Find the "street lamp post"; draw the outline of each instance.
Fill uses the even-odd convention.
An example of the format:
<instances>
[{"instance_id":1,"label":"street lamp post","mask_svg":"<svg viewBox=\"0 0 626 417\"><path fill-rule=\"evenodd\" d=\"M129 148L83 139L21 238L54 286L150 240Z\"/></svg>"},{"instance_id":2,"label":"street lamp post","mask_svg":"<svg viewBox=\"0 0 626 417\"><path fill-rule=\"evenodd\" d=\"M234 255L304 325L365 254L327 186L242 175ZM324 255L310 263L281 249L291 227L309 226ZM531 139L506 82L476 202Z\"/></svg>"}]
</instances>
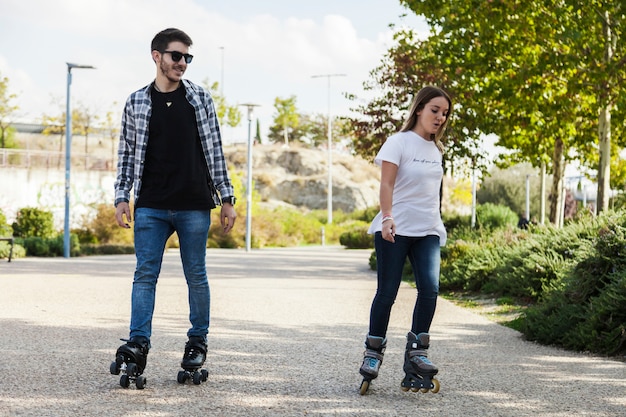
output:
<instances>
[{"instance_id":1,"label":"street lamp post","mask_svg":"<svg viewBox=\"0 0 626 417\"><path fill-rule=\"evenodd\" d=\"M71 70L74 68L94 69L95 67L87 65L80 65L71 63L67 63L67 80L66 103L66 144L65 167L65 206L64 229L64 258L70 258L70 181L71 159L71 148L72 128L71 121L70 98L70 89L72 78Z\"/></svg>"},{"instance_id":2,"label":"street lamp post","mask_svg":"<svg viewBox=\"0 0 626 417\"><path fill-rule=\"evenodd\" d=\"M247 107L248 129L248 146L247 177L246 198L247 202L246 209L246 252L251 251L251 219L252 197L252 148L251 125L254 107L260 106L259 105L250 103L239 104L242 106Z\"/></svg>"},{"instance_id":3,"label":"street lamp post","mask_svg":"<svg viewBox=\"0 0 626 417\"><path fill-rule=\"evenodd\" d=\"M324 74L320 75L313 75L312 78L318 78L325 77L327 78L328 98L328 130L327 134L328 140L328 180L327 203L327 207L328 215L327 224L332 224L333 215L332 214L333 207L332 200L332 131L331 108L331 94L330 81L332 77L342 77L347 75L345 74Z\"/></svg>"}]
</instances>

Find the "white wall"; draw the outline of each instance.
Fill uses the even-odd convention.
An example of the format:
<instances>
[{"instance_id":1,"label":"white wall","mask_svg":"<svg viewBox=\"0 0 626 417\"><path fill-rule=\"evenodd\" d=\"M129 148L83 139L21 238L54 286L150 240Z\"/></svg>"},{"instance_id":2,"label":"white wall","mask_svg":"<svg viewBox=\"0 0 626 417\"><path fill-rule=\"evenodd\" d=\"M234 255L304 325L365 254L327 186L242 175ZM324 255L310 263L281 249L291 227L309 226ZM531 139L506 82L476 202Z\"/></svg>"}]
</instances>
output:
<instances>
[{"instance_id":1,"label":"white wall","mask_svg":"<svg viewBox=\"0 0 626 417\"><path fill-rule=\"evenodd\" d=\"M56 229L63 229L65 210L65 171L57 169L45 169L4 167L0 169L0 208L7 218L9 225L15 220L15 215L20 208L31 207L52 211L54 216ZM71 172L70 203L70 228L82 226L84 217L94 214L93 206L100 203L113 204L114 198L114 190L115 172L109 171L95 171L75 170Z\"/></svg>"}]
</instances>

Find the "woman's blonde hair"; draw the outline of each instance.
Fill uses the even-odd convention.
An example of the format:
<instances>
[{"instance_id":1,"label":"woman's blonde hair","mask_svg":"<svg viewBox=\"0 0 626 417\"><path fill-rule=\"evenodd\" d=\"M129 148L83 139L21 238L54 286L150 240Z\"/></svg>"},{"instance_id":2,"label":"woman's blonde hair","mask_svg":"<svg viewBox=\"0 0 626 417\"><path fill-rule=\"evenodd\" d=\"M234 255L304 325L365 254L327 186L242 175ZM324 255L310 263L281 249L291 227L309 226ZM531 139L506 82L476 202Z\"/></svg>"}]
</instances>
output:
<instances>
[{"instance_id":1,"label":"woman's blonde hair","mask_svg":"<svg viewBox=\"0 0 626 417\"><path fill-rule=\"evenodd\" d=\"M448 113L445 121L439 128L435 134L431 135L431 138L435 143L440 152L444 153L444 147L441 141L448 123L452 109L452 102L447 92L440 88L435 86L426 86L421 89L414 98L409 111L409 115L403 124L400 130L405 132L413 129L417 123L418 117L417 113L421 111L425 106L429 102L434 98L439 97L443 97L448 101L449 107Z\"/></svg>"}]
</instances>

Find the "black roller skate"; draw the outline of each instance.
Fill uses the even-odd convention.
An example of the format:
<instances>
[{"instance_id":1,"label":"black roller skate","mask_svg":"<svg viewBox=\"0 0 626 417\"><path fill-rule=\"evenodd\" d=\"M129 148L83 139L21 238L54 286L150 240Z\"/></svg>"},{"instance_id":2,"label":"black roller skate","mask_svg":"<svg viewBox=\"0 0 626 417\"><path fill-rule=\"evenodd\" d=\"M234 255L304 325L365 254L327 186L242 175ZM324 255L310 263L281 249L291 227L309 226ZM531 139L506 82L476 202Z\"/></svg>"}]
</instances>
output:
<instances>
[{"instance_id":1,"label":"black roller skate","mask_svg":"<svg viewBox=\"0 0 626 417\"><path fill-rule=\"evenodd\" d=\"M403 391L421 392L425 393L429 391L436 394L440 388L439 382L434 376L438 373L438 369L427 357L427 350L429 346L429 333L421 333L416 336L412 331L407 334L407 342L403 369L406 374L405 378L401 381L401 387Z\"/></svg>"},{"instance_id":2,"label":"black roller skate","mask_svg":"<svg viewBox=\"0 0 626 417\"><path fill-rule=\"evenodd\" d=\"M146 384L146 378L142 375L146 365L147 357L150 346L149 341L146 337L138 336L127 339L121 339L125 344L120 346L116 353L116 359L111 363L110 368L111 374L118 375L122 372L120 379L120 385L125 388L128 388L131 382L135 383L137 389L143 389Z\"/></svg>"},{"instance_id":3,"label":"black roller skate","mask_svg":"<svg viewBox=\"0 0 626 417\"><path fill-rule=\"evenodd\" d=\"M183 370L178 372L177 381L182 384L191 379L196 386L207 380L208 376L208 371L205 369L201 369L206 359L207 345L203 337L191 336L185 346L185 352L181 364Z\"/></svg>"},{"instance_id":4,"label":"black roller skate","mask_svg":"<svg viewBox=\"0 0 626 417\"><path fill-rule=\"evenodd\" d=\"M360 387L360 394L363 395L368 391L370 384L373 379L377 378L383 359L387 341L387 339L382 337L367 335L365 342L365 346L364 359L359 371L362 376L364 377Z\"/></svg>"}]
</instances>

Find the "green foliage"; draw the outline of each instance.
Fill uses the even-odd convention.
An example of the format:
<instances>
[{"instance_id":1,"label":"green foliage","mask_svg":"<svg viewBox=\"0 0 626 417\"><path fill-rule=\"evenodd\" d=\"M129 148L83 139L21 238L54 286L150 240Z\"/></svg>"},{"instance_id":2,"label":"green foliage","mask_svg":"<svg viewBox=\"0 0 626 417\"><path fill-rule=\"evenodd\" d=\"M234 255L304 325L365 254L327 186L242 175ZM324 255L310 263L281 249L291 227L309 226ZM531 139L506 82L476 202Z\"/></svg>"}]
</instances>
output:
<instances>
[{"instance_id":1,"label":"green foliage","mask_svg":"<svg viewBox=\"0 0 626 417\"><path fill-rule=\"evenodd\" d=\"M606 208L608 201L608 181L603 181L605 172L609 173L608 160L611 140L623 140L623 123L610 124L601 116L623 111L626 68L623 64L623 28L626 17L623 11L623 1L503 2L482 3L453 0L442 3L413 0L402 0L403 4L426 19L433 32L422 48L437 51L437 56L420 66L432 65L431 71L441 79L454 79L453 97L466 114L477 114L475 127L485 134L493 133L498 136L498 144L510 151L500 156L501 161L514 162L526 161L536 166L546 163L553 173L552 194L556 196L563 174L563 162L574 156L589 168L598 169L600 209ZM557 198L550 208L550 219L556 220ZM429 57L417 50L415 56L422 60ZM465 119L461 118L461 129L468 129ZM588 140L594 136L599 137L598 141Z\"/></svg>"},{"instance_id":2,"label":"green foliage","mask_svg":"<svg viewBox=\"0 0 626 417\"><path fill-rule=\"evenodd\" d=\"M364 249L373 248L373 236L368 233L368 226L359 227L346 232L341 235L339 240L341 245L345 246L350 249Z\"/></svg>"},{"instance_id":3,"label":"green foliage","mask_svg":"<svg viewBox=\"0 0 626 417\"><path fill-rule=\"evenodd\" d=\"M55 233L53 221L53 216L52 212L43 210L36 208L23 208L18 211L16 218L16 221L12 224L13 234L16 237L28 238L29 237L38 237L44 239L52 238Z\"/></svg>"},{"instance_id":4,"label":"green foliage","mask_svg":"<svg viewBox=\"0 0 626 417\"><path fill-rule=\"evenodd\" d=\"M0 237L10 237L14 234L13 233L11 226L7 223L7 220L5 215L1 209L0 210Z\"/></svg>"},{"instance_id":5,"label":"green foliage","mask_svg":"<svg viewBox=\"0 0 626 417\"><path fill-rule=\"evenodd\" d=\"M0 259L8 259L9 255L11 252L11 247L9 242L4 241L0 241ZM26 252L23 246L15 242L14 242L12 254L11 254L13 259L18 258L22 258L26 256Z\"/></svg>"},{"instance_id":6,"label":"green foliage","mask_svg":"<svg viewBox=\"0 0 626 417\"><path fill-rule=\"evenodd\" d=\"M96 206L95 215L90 219L86 221L82 229L74 231L79 237L80 242L85 244L94 243L106 244L127 245L133 245L133 229L126 229L119 226L115 219L115 208L110 204L100 204Z\"/></svg>"},{"instance_id":7,"label":"green foliage","mask_svg":"<svg viewBox=\"0 0 626 417\"><path fill-rule=\"evenodd\" d=\"M130 245L100 244L90 244L82 245L81 243L80 249L81 255L102 255L125 254L135 254L134 246Z\"/></svg>"},{"instance_id":8,"label":"green foliage","mask_svg":"<svg viewBox=\"0 0 626 417\"><path fill-rule=\"evenodd\" d=\"M227 125L231 127L235 127L239 125L243 117L243 115L240 109L237 105L230 105L222 94L218 81L211 83L206 77L202 82L202 86L206 89L211 92L220 126L224 126Z\"/></svg>"},{"instance_id":9,"label":"green foliage","mask_svg":"<svg viewBox=\"0 0 626 417\"><path fill-rule=\"evenodd\" d=\"M508 207L489 203L477 205L476 210L477 224L479 228L486 230L493 230L501 228L512 227L516 226L519 219L517 214Z\"/></svg>"},{"instance_id":10,"label":"green foliage","mask_svg":"<svg viewBox=\"0 0 626 417\"><path fill-rule=\"evenodd\" d=\"M276 97L274 103L275 112L274 117L274 125L278 128L281 133L281 138L270 135L270 139L276 142L282 139L285 145L289 145L289 139L290 133L300 125L300 117L297 111L296 103L297 99L295 95L293 95L288 98L284 98Z\"/></svg>"},{"instance_id":11,"label":"green foliage","mask_svg":"<svg viewBox=\"0 0 626 417\"><path fill-rule=\"evenodd\" d=\"M13 140L14 130L10 125L11 119L19 107L13 103L17 96L15 94L9 93L9 79L0 75L0 148L9 148L14 146Z\"/></svg>"},{"instance_id":12,"label":"green foliage","mask_svg":"<svg viewBox=\"0 0 626 417\"><path fill-rule=\"evenodd\" d=\"M626 352L626 241L626 212L612 212L596 217L583 217L560 229L552 227L532 227L527 231L515 229L499 229L494 232L482 231L471 240L456 239L453 235L442 252L441 291L478 292L497 296L509 303L531 304L515 322L514 326L525 334L528 339L576 350L587 350L611 355Z\"/></svg>"},{"instance_id":13,"label":"green foliage","mask_svg":"<svg viewBox=\"0 0 626 417\"><path fill-rule=\"evenodd\" d=\"M508 207L514 212L520 215L525 214L526 204L526 177L529 176L529 188L530 194L529 198L530 208L530 213L539 213L541 197L538 171L528 164L519 164L506 169L493 168L489 174L482 180L481 184L476 193L477 201L481 204L490 203Z\"/></svg>"},{"instance_id":14,"label":"green foliage","mask_svg":"<svg viewBox=\"0 0 626 417\"><path fill-rule=\"evenodd\" d=\"M16 242L25 248L26 256L45 257L64 256L64 234L59 234L48 238L44 238L37 236L31 236L29 237L16 239ZM76 256L80 254L80 245L77 234L70 234L70 256Z\"/></svg>"}]
</instances>

